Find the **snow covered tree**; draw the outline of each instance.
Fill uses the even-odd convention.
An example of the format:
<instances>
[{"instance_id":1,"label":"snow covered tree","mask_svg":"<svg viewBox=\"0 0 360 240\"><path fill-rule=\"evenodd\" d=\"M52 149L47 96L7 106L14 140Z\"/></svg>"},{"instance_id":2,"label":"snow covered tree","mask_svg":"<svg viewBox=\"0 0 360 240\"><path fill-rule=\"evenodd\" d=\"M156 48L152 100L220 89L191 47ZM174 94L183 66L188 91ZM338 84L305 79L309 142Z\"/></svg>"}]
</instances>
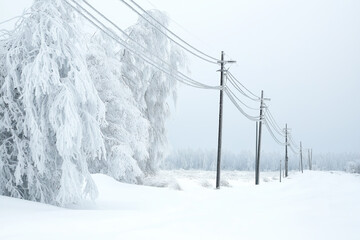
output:
<instances>
[{"instance_id":1,"label":"snow covered tree","mask_svg":"<svg viewBox=\"0 0 360 240\"><path fill-rule=\"evenodd\" d=\"M145 118L150 122L148 151L149 155L144 165L140 164L139 166L145 174L154 174L158 168L159 163L164 159L166 150L167 141L165 127L165 123L169 113L168 99L171 95L176 100L176 79L173 77L178 69L184 66L185 57L183 52L163 34L157 29L162 29L163 33L167 31L162 26L168 26L168 19L165 14L157 10L152 10L147 12L161 24L161 25L156 22L146 14L143 17L147 19L140 18L136 24L127 29L130 38L127 39L128 44L134 49L139 52L144 52L147 56L151 56L153 60L172 74L168 75L148 64L140 57L126 50L123 51L122 66L122 72L124 76L124 80L131 90L139 108ZM142 47L132 41L132 39L139 43ZM151 21L156 27L156 28L148 22ZM160 58L163 62L159 61Z\"/></svg>"},{"instance_id":2,"label":"snow covered tree","mask_svg":"<svg viewBox=\"0 0 360 240\"><path fill-rule=\"evenodd\" d=\"M115 43L104 34L97 34L92 36L88 47L89 51L87 58L87 62L90 73L101 99L106 105L106 117L107 125L102 127L102 132L104 137L107 154L106 162L99 158L89 163L90 172L99 172L109 175L120 181L131 183L141 183L144 176L140 166L145 166L145 163L148 158L149 132L150 123L143 115L138 108L137 104L130 89L125 83L123 75L121 71L121 65L119 53L119 45Z\"/></svg>"},{"instance_id":3,"label":"snow covered tree","mask_svg":"<svg viewBox=\"0 0 360 240\"><path fill-rule=\"evenodd\" d=\"M64 205L76 202L88 196L93 197L98 193L88 170L87 159L102 158L105 153L105 149L101 133L100 124L104 120L105 110L87 70L79 23L72 9L62 0L35 0L29 16L25 18L7 38L2 38L0 45L0 179L0 194L10 196L59 205Z\"/></svg>"}]
</instances>

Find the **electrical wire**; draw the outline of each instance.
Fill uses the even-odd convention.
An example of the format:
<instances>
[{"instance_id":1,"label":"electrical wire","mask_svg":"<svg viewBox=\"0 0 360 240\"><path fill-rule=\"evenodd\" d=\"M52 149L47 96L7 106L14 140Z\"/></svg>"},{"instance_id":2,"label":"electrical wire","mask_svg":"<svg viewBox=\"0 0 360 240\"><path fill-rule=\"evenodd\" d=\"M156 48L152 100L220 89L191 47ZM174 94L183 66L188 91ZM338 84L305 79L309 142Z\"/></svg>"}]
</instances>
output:
<instances>
[{"instance_id":1,"label":"electrical wire","mask_svg":"<svg viewBox=\"0 0 360 240\"><path fill-rule=\"evenodd\" d=\"M291 134L288 134L288 138L291 144L296 146L296 145L292 138Z\"/></svg>"},{"instance_id":2,"label":"electrical wire","mask_svg":"<svg viewBox=\"0 0 360 240\"><path fill-rule=\"evenodd\" d=\"M238 101L242 104L249 109L253 110L260 111L260 108L254 108L249 106L239 99L230 88L227 88ZM232 85L236 88L232 82L233 81L229 81L231 85Z\"/></svg>"},{"instance_id":3,"label":"electrical wire","mask_svg":"<svg viewBox=\"0 0 360 240\"><path fill-rule=\"evenodd\" d=\"M223 87L219 86L210 86L196 81L177 71L176 72L182 75L182 77L172 74L166 70L156 65L155 63L142 53L140 53L132 49L127 45L125 41L121 39L118 35L108 28L100 21L95 17L93 15L89 14L94 20L98 22L101 26L100 26L75 7L66 0L64 1L69 5L77 12L87 20L93 25L101 31L103 32L115 41L124 47L132 53L140 58L153 67L172 77L173 77L177 80L187 85L198 88L209 89L214 89L219 90ZM79 5L74 0L70 0L77 5ZM103 29L105 28L106 30Z\"/></svg>"},{"instance_id":4,"label":"electrical wire","mask_svg":"<svg viewBox=\"0 0 360 240\"><path fill-rule=\"evenodd\" d=\"M254 101L260 102L261 100L261 98L255 98L250 96L242 90L240 86L244 86L239 82L237 81L231 73L229 73L229 79L231 79L236 86L236 87L239 92L240 93L246 97Z\"/></svg>"},{"instance_id":5,"label":"electrical wire","mask_svg":"<svg viewBox=\"0 0 360 240\"><path fill-rule=\"evenodd\" d=\"M238 103L239 102L246 107L253 110L259 110L261 109L251 107L247 105L237 97L231 89L227 87L217 86L210 86L199 82L185 75L178 71L175 71L176 75L174 75L170 69L167 70L159 66L145 54L137 51L133 49L111 29L106 26L97 18L75 1L74 0L70 0L80 8L83 12L80 11L66 0L64 1L97 28L118 43L124 47L130 52L137 56L153 67L187 85L198 88L223 90L237 109L247 118L252 121L264 121L265 124L272 138L279 144L285 146L286 144L277 139L271 128L272 127L279 135L284 136L267 106L265 104L265 110L264 119L260 116L252 116L248 114L242 109ZM238 81L230 72L227 71L226 78L235 89L242 94L255 101L259 101L259 98ZM123 34L143 49L146 50L146 48L138 43L127 34L120 28L110 20L84 0L85 4L87 5L112 25ZM288 144L293 152L297 154L292 145L293 145L297 148L290 134L288 138L292 144ZM240 85L256 98L251 97L241 90ZM157 57L158 56L150 55L153 57L158 58L161 62L170 67L171 66ZM83 13L86 12L87 16ZM89 15L93 20L88 17Z\"/></svg>"},{"instance_id":6,"label":"electrical wire","mask_svg":"<svg viewBox=\"0 0 360 240\"><path fill-rule=\"evenodd\" d=\"M278 129L275 124L273 119L270 116L269 118L268 111L267 112L268 108L265 108L265 110L264 115L267 120L269 123L277 133L283 137L285 137L285 136L284 132Z\"/></svg>"},{"instance_id":7,"label":"electrical wire","mask_svg":"<svg viewBox=\"0 0 360 240\"><path fill-rule=\"evenodd\" d=\"M180 37L165 26L155 18L152 16L144 9L138 4L135 1L131 0L130 1L135 5L143 12L152 19L158 24L167 30L167 31L178 39L186 45L192 49L205 56L209 58L210 59L215 60L216 62L220 61L220 60L207 54L196 48L191 45L184 40ZM122 1L124 0L120 0Z\"/></svg>"},{"instance_id":8,"label":"electrical wire","mask_svg":"<svg viewBox=\"0 0 360 240\"><path fill-rule=\"evenodd\" d=\"M89 6L89 7L103 18L118 30L124 35L138 46L144 50L145 53L147 49L147 48L139 43L135 40L128 34L114 23L95 8L85 0L83 0L84 3ZM151 55L154 57L163 64L171 68L170 64L169 64L162 59L155 55ZM95 18L94 16L80 5L76 3L79 7L89 15L90 15Z\"/></svg>"},{"instance_id":9,"label":"electrical wire","mask_svg":"<svg viewBox=\"0 0 360 240\"><path fill-rule=\"evenodd\" d=\"M231 76L228 77L229 82L233 85L238 92L244 96L254 101L258 102L262 101L260 99L256 99L252 98L245 93L237 83L233 80Z\"/></svg>"},{"instance_id":10,"label":"electrical wire","mask_svg":"<svg viewBox=\"0 0 360 240\"><path fill-rule=\"evenodd\" d=\"M236 101L236 100L233 94L229 91L227 87L226 86L223 90L227 96L228 96L230 100L234 105L240 112L241 113L247 118L252 121L261 121L260 116L252 116L246 113L240 106Z\"/></svg>"},{"instance_id":11,"label":"electrical wire","mask_svg":"<svg viewBox=\"0 0 360 240\"><path fill-rule=\"evenodd\" d=\"M276 122L269 109L267 107L266 110L267 115L266 113L265 115L265 119L267 120L267 124L268 122L278 134L284 137L285 135L279 130L281 130L279 126ZM295 148L299 151L300 149L294 141L291 134L289 132L287 135L288 142L289 140L289 145L292 151L296 154L298 154L299 153L295 150L293 149Z\"/></svg>"},{"instance_id":12,"label":"electrical wire","mask_svg":"<svg viewBox=\"0 0 360 240\"><path fill-rule=\"evenodd\" d=\"M274 130L273 132L278 134L279 135L281 136L279 137L285 137L281 132L277 131L276 127L275 129L273 123L271 121L267 116L265 113L264 117L268 124L269 124L269 128L270 127Z\"/></svg>"},{"instance_id":13,"label":"electrical wire","mask_svg":"<svg viewBox=\"0 0 360 240\"><path fill-rule=\"evenodd\" d=\"M9 22L15 19L21 18L25 15L20 15L22 16L16 16L1 22L0 23L1 26L3 24Z\"/></svg>"},{"instance_id":14,"label":"electrical wire","mask_svg":"<svg viewBox=\"0 0 360 240\"><path fill-rule=\"evenodd\" d=\"M284 143L277 139L275 135L269 126L268 121L267 123L266 118L264 122L265 124L265 125L267 128L270 134L275 141L275 142L279 144L279 145L286 146L286 143Z\"/></svg>"},{"instance_id":15,"label":"electrical wire","mask_svg":"<svg viewBox=\"0 0 360 240\"><path fill-rule=\"evenodd\" d=\"M294 141L291 134L289 134L289 139L292 145L294 145L294 146L298 151L300 148Z\"/></svg>"},{"instance_id":16,"label":"electrical wire","mask_svg":"<svg viewBox=\"0 0 360 240\"><path fill-rule=\"evenodd\" d=\"M271 112L268 106L265 104L266 108L266 112L270 118L271 120L274 124L278 131L282 133L280 134L284 136L286 135L283 135L283 131L282 129L276 121Z\"/></svg>"},{"instance_id":17,"label":"electrical wire","mask_svg":"<svg viewBox=\"0 0 360 240\"><path fill-rule=\"evenodd\" d=\"M289 147L292 152L297 155L298 154L300 153L296 151L295 151L292 146L293 145L289 144Z\"/></svg>"},{"instance_id":18,"label":"electrical wire","mask_svg":"<svg viewBox=\"0 0 360 240\"><path fill-rule=\"evenodd\" d=\"M146 47L145 47L138 43L125 32L110 20L103 15L87 2L84 0L83 1L100 15L111 24L116 27L119 31L139 46L145 51L146 51ZM190 78L184 74L176 70L176 73L180 75L184 78L196 85L199 85L199 88L212 89L213 89L213 86L209 86L196 81ZM70 1L72 1L80 8L84 11L94 19L98 22L105 28L112 32L114 34L111 30L106 27L103 23L90 13L79 4L73 0ZM152 55L152 57L154 57L159 60L162 64L166 65L170 68L172 67L167 63L161 59L157 56ZM116 34L116 36L120 38L123 42L125 44L127 43L123 40ZM173 77L173 74L169 74L169 75ZM128 51L130 47L128 45ZM144 53L141 54L145 55Z\"/></svg>"},{"instance_id":19,"label":"electrical wire","mask_svg":"<svg viewBox=\"0 0 360 240\"><path fill-rule=\"evenodd\" d=\"M143 9L136 3L133 1L130 1L137 6L148 16L156 22L161 26L165 28L168 32L175 36L181 41L193 49L212 60L207 59L204 57L185 47L169 36L165 33L152 22L139 12L133 7L130 4L123 0L118 0L123 3L138 15L150 24L161 33L171 40L172 41L177 45L193 55L201 59L210 63L217 64L220 60L212 57L193 47L175 34L158 21Z\"/></svg>"},{"instance_id":20,"label":"electrical wire","mask_svg":"<svg viewBox=\"0 0 360 240\"><path fill-rule=\"evenodd\" d=\"M196 39L202 46L205 45L210 48L208 42L205 41L195 34L182 25L178 22L172 18L170 17L172 16L167 16L169 20L185 32L194 39ZM160 9L157 6L150 1L149 0L145 0L151 5L151 7L155 9ZM219 59L211 57L215 60L219 60ZM238 63L236 63L234 64L239 66ZM231 58L228 54L225 55L227 55Z\"/></svg>"},{"instance_id":21,"label":"electrical wire","mask_svg":"<svg viewBox=\"0 0 360 240\"><path fill-rule=\"evenodd\" d=\"M228 72L229 76L236 82L240 85L248 92L252 95L255 97L253 97L247 96L250 98L255 101L260 101L261 99L261 98L253 93L247 88L237 79L236 78L233 74L230 73L232 72Z\"/></svg>"}]
</instances>

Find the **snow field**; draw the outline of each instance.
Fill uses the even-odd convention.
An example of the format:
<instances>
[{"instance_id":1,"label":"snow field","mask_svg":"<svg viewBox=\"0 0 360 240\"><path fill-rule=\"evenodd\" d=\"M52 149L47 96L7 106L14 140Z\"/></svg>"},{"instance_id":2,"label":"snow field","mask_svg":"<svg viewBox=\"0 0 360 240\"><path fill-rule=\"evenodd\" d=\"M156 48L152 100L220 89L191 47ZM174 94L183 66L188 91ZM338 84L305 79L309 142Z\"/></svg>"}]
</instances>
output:
<instances>
[{"instance_id":1,"label":"snow field","mask_svg":"<svg viewBox=\"0 0 360 240\"><path fill-rule=\"evenodd\" d=\"M163 171L158 178L162 177L171 181L177 181L181 191L170 188L160 188L120 183L105 175L97 174L92 176L99 189L99 198L94 202L87 202L67 208L60 208L48 205L0 196L0 239L251 239L354 239L360 239L360 176L340 172L314 172L307 171L303 174L296 172L290 172L290 177L279 183L275 172L261 174L262 183L258 186L254 186L253 173L245 172L223 172L222 177L230 186L215 190L213 186L215 173L202 171Z\"/></svg>"}]
</instances>

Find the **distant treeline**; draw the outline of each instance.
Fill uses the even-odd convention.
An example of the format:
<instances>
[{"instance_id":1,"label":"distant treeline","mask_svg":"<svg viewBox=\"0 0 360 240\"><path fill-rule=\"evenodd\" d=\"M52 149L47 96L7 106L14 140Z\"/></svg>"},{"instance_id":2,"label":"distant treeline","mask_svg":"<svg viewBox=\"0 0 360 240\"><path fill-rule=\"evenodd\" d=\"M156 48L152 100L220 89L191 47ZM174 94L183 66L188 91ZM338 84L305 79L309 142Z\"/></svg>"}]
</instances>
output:
<instances>
[{"instance_id":1,"label":"distant treeline","mask_svg":"<svg viewBox=\"0 0 360 240\"><path fill-rule=\"evenodd\" d=\"M183 169L187 170L191 169L206 170L216 170L217 153L216 150L206 150L182 149L172 151L160 167L167 170L176 169ZM312 160L312 170L335 170L355 172L360 172L360 153L336 153L318 154L314 153ZM254 170L255 156L251 151L243 151L237 154L227 151L222 152L221 166L223 170L235 170L250 171ZM282 168L284 168L284 154L277 152L262 152L260 167L261 171L277 171L279 168L281 159ZM289 155L289 170L299 170L300 162L300 155ZM303 165L304 169L309 169L309 164L307 152L303 156Z\"/></svg>"}]
</instances>

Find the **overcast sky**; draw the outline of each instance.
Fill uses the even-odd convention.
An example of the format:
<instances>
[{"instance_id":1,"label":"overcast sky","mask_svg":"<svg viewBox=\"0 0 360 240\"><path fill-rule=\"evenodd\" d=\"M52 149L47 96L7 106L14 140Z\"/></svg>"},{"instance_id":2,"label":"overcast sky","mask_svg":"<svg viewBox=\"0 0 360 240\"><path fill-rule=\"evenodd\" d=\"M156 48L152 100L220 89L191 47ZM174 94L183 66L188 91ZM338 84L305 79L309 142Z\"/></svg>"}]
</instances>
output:
<instances>
[{"instance_id":1,"label":"overcast sky","mask_svg":"<svg viewBox=\"0 0 360 240\"><path fill-rule=\"evenodd\" d=\"M303 141L304 147L312 147L315 152L360 152L360 115L359 110L360 96L358 92L360 87L360 1L356 0L188 0L175 1L162 0L137 0L146 9L157 8L166 12L171 19L171 29L195 46L216 57L220 57L220 51L225 51L226 57L236 60L237 64L231 66L230 71L246 86L258 95L263 89L266 97L272 98L268 104L279 125L284 126L286 122L291 129L295 141ZM169 142L173 148L190 148L215 149L217 145L219 95L218 91L193 89L180 84L177 106L168 124ZM255 149L255 123L248 120L237 111L226 98L224 109L223 148L236 152ZM136 16L118 0L92 0L91 2L123 28L128 26L136 21ZM218 67L202 63L189 56L189 75L201 82L214 85L219 84ZM31 5L32 0L0 0L0 22L20 14L23 10ZM283 148L275 143L264 128L262 150L280 152ZM247 102L254 107L258 107L257 103ZM12 23L0 25L8 28ZM249 114L256 115L254 111L248 110Z\"/></svg>"}]
</instances>

